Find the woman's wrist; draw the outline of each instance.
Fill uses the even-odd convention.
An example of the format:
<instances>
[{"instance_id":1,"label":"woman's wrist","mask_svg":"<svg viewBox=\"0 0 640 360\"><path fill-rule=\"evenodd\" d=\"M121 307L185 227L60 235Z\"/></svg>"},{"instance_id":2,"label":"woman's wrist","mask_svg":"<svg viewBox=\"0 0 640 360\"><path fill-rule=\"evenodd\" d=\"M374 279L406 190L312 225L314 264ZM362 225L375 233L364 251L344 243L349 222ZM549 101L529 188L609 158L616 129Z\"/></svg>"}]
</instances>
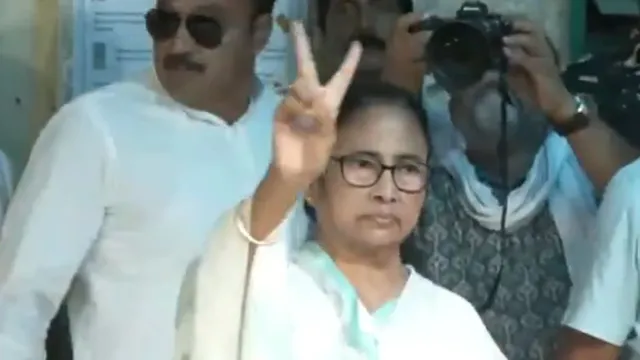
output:
<instances>
[{"instance_id":1,"label":"woman's wrist","mask_svg":"<svg viewBox=\"0 0 640 360\"><path fill-rule=\"evenodd\" d=\"M275 167L271 166L263 180L259 184L253 197L252 202L250 219L250 233L252 237L258 240L263 240L285 219L289 211L295 204L298 194L302 190L300 185L293 182Z\"/></svg>"}]
</instances>

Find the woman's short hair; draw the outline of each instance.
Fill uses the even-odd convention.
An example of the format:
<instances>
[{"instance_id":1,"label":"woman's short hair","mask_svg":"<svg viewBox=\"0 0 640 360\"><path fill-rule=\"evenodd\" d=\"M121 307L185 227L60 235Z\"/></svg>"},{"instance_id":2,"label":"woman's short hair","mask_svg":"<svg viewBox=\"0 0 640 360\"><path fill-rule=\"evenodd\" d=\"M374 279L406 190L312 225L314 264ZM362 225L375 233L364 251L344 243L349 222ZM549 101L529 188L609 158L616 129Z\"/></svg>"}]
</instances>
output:
<instances>
[{"instance_id":1,"label":"woman's short hair","mask_svg":"<svg viewBox=\"0 0 640 360\"><path fill-rule=\"evenodd\" d=\"M418 122L424 136L429 144L428 137L429 133L428 126L428 121L426 113L419 98L410 92L391 84L382 81L376 82L367 81L362 83L356 82L351 85L346 94L341 105L337 121L337 127L339 128L349 121L354 113L365 109L372 106L385 105L398 106L414 116Z\"/></svg>"}]
</instances>

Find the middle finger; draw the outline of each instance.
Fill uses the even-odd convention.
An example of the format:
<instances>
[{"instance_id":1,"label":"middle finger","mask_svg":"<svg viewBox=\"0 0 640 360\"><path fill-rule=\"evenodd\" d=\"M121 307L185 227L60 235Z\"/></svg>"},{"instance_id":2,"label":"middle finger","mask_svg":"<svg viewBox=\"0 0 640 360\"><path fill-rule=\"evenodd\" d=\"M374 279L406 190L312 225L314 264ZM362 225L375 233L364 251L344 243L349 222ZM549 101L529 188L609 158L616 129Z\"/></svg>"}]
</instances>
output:
<instances>
[{"instance_id":1,"label":"middle finger","mask_svg":"<svg viewBox=\"0 0 640 360\"><path fill-rule=\"evenodd\" d=\"M411 39L411 49L414 55L414 60L419 61L424 61L426 57L426 47L432 35L432 32L422 32L418 33L412 34Z\"/></svg>"},{"instance_id":2,"label":"middle finger","mask_svg":"<svg viewBox=\"0 0 640 360\"><path fill-rule=\"evenodd\" d=\"M540 45L538 41L532 34L526 33L517 33L515 34L509 35L503 38L504 45L508 47L513 48L519 47L529 55L532 56L537 56L544 55Z\"/></svg>"},{"instance_id":3,"label":"middle finger","mask_svg":"<svg viewBox=\"0 0 640 360\"><path fill-rule=\"evenodd\" d=\"M318 95L319 88L313 84L309 84L309 82L303 79L299 79L289 86L288 92L288 96L290 96L300 103L302 105L306 107L311 107L314 100Z\"/></svg>"},{"instance_id":4,"label":"middle finger","mask_svg":"<svg viewBox=\"0 0 640 360\"><path fill-rule=\"evenodd\" d=\"M514 32L521 33L536 34L540 32L539 28L532 22L523 16L513 15L508 17L511 22L511 26Z\"/></svg>"},{"instance_id":5,"label":"middle finger","mask_svg":"<svg viewBox=\"0 0 640 360\"><path fill-rule=\"evenodd\" d=\"M318 76L308 37L302 24L296 21L291 24L296 56L296 62L299 78L303 78L319 86Z\"/></svg>"}]
</instances>

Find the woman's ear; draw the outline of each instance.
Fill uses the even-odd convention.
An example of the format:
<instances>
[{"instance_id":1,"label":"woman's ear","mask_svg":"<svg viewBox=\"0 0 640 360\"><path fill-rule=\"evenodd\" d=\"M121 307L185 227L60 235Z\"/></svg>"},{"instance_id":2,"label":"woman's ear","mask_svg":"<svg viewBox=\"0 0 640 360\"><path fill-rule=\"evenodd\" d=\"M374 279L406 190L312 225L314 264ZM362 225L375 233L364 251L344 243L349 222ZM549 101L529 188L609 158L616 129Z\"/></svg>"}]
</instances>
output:
<instances>
[{"instance_id":1,"label":"woman's ear","mask_svg":"<svg viewBox=\"0 0 640 360\"><path fill-rule=\"evenodd\" d=\"M268 43L272 30L273 25L272 18L271 14L262 14L257 17L254 21L253 26L253 48L256 55L262 51Z\"/></svg>"}]
</instances>

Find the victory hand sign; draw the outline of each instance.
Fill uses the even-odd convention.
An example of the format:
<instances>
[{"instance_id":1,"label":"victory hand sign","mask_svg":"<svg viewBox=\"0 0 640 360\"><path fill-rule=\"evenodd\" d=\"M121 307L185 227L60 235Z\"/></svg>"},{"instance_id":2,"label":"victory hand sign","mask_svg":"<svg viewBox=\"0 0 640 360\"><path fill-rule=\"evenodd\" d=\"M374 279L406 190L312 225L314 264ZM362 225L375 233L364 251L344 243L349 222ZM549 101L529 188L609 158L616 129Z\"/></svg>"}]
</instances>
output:
<instances>
[{"instance_id":1,"label":"victory hand sign","mask_svg":"<svg viewBox=\"0 0 640 360\"><path fill-rule=\"evenodd\" d=\"M273 139L273 159L268 173L258 187L252 202L250 234L254 239L263 240L279 225L295 201L299 193L306 191L308 187L324 170L330 157L331 151L336 139L336 120L340 106L353 77L362 53L362 46L356 42L352 45L340 68L326 85L321 85L318 76L307 36L301 24L294 22L291 27L296 51L298 74L287 95L276 110Z\"/></svg>"},{"instance_id":2,"label":"victory hand sign","mask_svg":"<svg viewBox=\"0 0 640 360\"><path fill-rule=\"evenodd\" d=\"M274 128L274 151L271 169L276 169L287 184L302 191L323 172L329 159L331 150L336 140L336 120L342 101L355 73L362 51L361 45L357 43L352 44L341 66L325 86L320 83L307 36L301 23L293 22L292 33L295 46L298 73L295 82L290 86L289 91L276 112Z\"/></svg>"}]
</instances>

